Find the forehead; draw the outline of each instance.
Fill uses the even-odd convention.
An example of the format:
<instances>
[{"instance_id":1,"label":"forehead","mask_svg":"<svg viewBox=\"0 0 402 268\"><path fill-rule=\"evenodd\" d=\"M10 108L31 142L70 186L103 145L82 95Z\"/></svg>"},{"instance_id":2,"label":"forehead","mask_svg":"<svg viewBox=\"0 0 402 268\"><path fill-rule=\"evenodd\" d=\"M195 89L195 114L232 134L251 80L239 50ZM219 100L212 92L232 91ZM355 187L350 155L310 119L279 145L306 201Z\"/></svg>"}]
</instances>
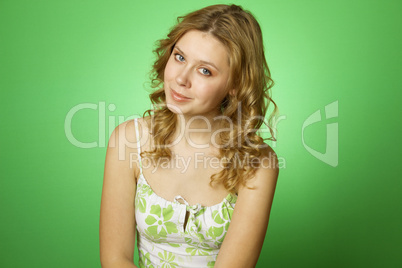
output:
<instances>
[{"instance_id":1,"label":"forehead","mask_svg":"<svg viewBox=\"0 0 402 268\"><path fill-rule=\"evenodd\" d=\"M191 30L183 35L178 41L176 45L185 55L187 58L187 60L202 61L210 62L214 64L218 67L225 68L229 68L229 59L226 47L215 37L208 33L195 30Z\"/></svg>"}]
</instances>

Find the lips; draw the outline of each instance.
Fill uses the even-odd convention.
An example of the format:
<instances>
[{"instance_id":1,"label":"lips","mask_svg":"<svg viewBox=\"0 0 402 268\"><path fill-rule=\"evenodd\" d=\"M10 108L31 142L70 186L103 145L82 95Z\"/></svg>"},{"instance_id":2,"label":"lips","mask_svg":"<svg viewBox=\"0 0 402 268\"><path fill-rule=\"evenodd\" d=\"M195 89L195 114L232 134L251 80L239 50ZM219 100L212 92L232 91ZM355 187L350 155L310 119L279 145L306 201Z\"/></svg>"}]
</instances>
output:
<instances>
[{"instance_id":1,"label":"lips","mask_svg":"<svg viewBox=\"0 0 402 268\"><path fill-rule=\"evenodd\" d=\"M178 102L183 102L191 100L191 98L189 98L181 94L180 94L172 89L171 90L171 95L174 100Z\"/></svg>"}]
</instances>

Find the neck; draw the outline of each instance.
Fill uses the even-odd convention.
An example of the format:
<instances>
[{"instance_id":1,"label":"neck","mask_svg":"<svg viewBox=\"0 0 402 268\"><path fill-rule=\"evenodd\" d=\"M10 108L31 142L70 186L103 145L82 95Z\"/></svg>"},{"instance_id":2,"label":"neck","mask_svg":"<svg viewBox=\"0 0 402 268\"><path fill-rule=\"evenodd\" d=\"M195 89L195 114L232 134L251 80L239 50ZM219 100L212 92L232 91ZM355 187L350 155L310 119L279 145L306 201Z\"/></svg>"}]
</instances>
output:
<instances>
[{"instance_id":1,"label":"neck","mask_svg":"<svg viewBox=\"0 0 402 268\"><path fill-rule=\"evenodd\" d=\"M216 118L219 114L209 115L198 115L196 116L182 115L176 114L176 120L177 124L176 131L174 135L176 141L184 146L189 149L191 148L196 149L208 148L213 145L217 142L217 136L213 134L219 129L219 125L220 119Z\"/></svg>"}]
</instances>

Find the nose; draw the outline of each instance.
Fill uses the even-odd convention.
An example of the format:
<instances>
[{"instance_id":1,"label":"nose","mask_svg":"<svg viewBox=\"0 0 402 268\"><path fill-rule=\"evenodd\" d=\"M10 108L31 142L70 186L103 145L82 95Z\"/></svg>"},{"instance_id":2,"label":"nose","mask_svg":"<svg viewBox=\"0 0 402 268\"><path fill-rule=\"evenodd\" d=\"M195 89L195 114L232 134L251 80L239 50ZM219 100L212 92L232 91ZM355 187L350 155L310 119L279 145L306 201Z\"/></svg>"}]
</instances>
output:
<instances>
[{"instance_id":1,"label":"nose","mask_svg":"<svg viewBox=\"0 0 402 268\"><path fill-rule=\"evenodd\" d=\"M182 86L188 88L191 86L190 72L189 68L187 68L183 67L182 69L178 70L178 72L176 76L176 81L179 86Z\"/></svg>"}]
</instances>

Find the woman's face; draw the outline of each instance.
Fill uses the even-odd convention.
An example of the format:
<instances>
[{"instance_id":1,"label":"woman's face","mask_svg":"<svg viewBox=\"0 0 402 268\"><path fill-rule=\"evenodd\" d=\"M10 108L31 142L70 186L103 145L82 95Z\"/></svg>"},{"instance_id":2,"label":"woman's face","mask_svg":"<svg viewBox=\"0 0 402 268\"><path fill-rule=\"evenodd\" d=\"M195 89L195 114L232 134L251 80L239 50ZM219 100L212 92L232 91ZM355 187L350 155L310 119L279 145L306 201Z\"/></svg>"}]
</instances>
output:
<instances>
[{"instance_id":1,"label":"woman's face","mask_svg":"<svg viewBox=\"0 0 402 268\"><path fill-rule=\"evenodd\" d=\"M196 115L213 116L219 114L221 102L228 93L227 86L230 71L228 54L223 44L210 34L195 30L191 30L181 37L175 46L166 66L164 73L164 88L166 96L166 101L170 110L175 113L182 113L186 115Z\"/></svg>"}]
</instances>

